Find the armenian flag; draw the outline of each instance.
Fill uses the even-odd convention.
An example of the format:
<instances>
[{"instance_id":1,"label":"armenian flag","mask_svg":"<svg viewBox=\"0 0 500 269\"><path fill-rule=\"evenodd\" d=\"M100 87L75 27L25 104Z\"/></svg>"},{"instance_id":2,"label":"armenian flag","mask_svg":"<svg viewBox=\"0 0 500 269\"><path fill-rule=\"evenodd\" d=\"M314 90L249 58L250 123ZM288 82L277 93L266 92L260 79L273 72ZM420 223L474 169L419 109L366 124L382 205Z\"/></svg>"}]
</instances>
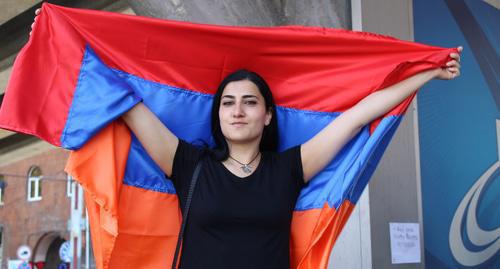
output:
<instances>
[{"instance_id":1,"label":"armenian flag","mask_svg":"<svg viewBox=\"0 0 500 269\"><path fill-rule=\"evenodd\" d=\"M163 20L96 11L66 8L45 3L30 39L17 57L0 111L0 128L34 135L57 146L73 150L65 170L82 184L90 217L92 242L98 268L168 268L171 264L182 217L175 189L172 183L153 162L138 141L119 118L122 114L141 101L152 110L175 135L189 142L213 145L210 127L210 112L213 95L220 81L228 74L240 68L249 69L262 75L271 87L276 102L281 150L305 142L338 116L368 95L422 71L445 66L450 54L456 50L415 43L372 33L304 26L258 27L219 26ZM414 94L385 115L365 126L342 150L329 165L306 185L300 193L293 215L290 250L292 268L326 268L331 250L335 242L414 96Z\"/></svg>"}]
</instances>

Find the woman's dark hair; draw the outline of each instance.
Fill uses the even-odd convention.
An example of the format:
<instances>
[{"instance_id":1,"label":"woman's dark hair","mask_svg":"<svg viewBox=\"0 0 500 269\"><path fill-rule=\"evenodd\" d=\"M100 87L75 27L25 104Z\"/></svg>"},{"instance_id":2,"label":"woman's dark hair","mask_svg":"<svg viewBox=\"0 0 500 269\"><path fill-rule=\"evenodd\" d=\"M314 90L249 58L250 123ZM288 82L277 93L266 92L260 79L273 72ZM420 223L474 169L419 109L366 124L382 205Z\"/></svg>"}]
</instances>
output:
<instances>
[{"instance_id":1,"label":"woman's dark hair","mask_svg":"<svg viewBox=\"0 0 500 269\"><path fill-rule=\"evenodd\" d=\"M272 115L270 124L264 127L262 137L260 143L260 151L276 151L278 144L278 129L275 104L273 98L272 93L268 85L262 77L256 73L244 69L240 69L226 76L219 86L213 100L211 118L211 124L213 139L214 137L215 147L212 152L217 160L226 160L229 156L229 148L221 129L219 115L219 110L222 94L226 86L231 82L236 81L247 80L253 82L259 90L260 94L264 97L266 109L267 111L271 111Z\"/></svg>"}]
</instances>

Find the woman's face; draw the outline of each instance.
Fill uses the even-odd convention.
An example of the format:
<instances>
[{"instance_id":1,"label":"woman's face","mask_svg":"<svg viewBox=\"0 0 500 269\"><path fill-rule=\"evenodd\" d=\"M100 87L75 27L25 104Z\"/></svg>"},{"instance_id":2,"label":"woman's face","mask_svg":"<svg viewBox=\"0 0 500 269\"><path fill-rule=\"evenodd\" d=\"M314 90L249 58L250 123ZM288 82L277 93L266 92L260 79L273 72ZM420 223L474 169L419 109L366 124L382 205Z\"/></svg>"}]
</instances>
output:
<instances>
[{"instance_id":1,"label":"woman's face","mask_svg":"<svg viewBox=\"0 0 500 269\"><path fill-rule=\"evenodd\" d=\"M264 127L270 123L272 115L271 111L267 111L264 98L260 93L256 85L252 82L248 80L232 81L227 84L223 91L219 108L219 117L222 133L228 142L235 143L247 143L255 141L260 141Z\"/></svg>"}]
</instances>

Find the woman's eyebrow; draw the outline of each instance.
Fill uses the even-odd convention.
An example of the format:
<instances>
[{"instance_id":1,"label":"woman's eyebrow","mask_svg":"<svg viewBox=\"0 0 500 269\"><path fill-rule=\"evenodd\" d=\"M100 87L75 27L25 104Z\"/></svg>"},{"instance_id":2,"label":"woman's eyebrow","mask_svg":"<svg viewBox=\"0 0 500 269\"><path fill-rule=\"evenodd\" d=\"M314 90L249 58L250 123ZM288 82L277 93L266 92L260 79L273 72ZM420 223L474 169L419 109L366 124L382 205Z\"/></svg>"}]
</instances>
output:
<instances>
[{"instance_id":1,"label":"woman's eyebrow","mask_svg":"<svg viewBox=\"0 0 500 269\"><path fill-rule=\"evenodd\" d=\"M254 98L258 99L259 98L255 95L244 95L243 94L242 99ZM221 97L222 98L220 99L225 98L235 99L236 97L232 95L225 95Z\"/></svg>"},{"instance_id":2,"label":"woman's eyebrow","mask_svg":"<svg viewBox=\"0 0 500 269\"><path fill-rule=\"evenodd\" d=\"M243 97L243 99L248 98L254 98L258 99L258 97L254 95L243 95L242 99Z\"/></svg>"}]
</instances>

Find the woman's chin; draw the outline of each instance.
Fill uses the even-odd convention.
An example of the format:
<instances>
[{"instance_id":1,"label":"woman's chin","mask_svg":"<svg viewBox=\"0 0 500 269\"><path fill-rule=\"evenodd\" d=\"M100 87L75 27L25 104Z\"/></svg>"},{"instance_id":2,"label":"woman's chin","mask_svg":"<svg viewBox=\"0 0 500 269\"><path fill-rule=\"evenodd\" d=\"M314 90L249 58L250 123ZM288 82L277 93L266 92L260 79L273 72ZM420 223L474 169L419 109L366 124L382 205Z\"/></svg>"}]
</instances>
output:
<instances>
[{"instance_id":1,"label":"woman's chin","mask_svg":"<svg viewBox=\"0 0 500 269\"><path fill-rule=\"evenodd\" d=\"M259 139L258 135L257 137L248 135L240 134L234 134L230 136L226 136L226 140L231 143L234 144L249 144L260 140Z\"/></svg>"}]
</instances>

